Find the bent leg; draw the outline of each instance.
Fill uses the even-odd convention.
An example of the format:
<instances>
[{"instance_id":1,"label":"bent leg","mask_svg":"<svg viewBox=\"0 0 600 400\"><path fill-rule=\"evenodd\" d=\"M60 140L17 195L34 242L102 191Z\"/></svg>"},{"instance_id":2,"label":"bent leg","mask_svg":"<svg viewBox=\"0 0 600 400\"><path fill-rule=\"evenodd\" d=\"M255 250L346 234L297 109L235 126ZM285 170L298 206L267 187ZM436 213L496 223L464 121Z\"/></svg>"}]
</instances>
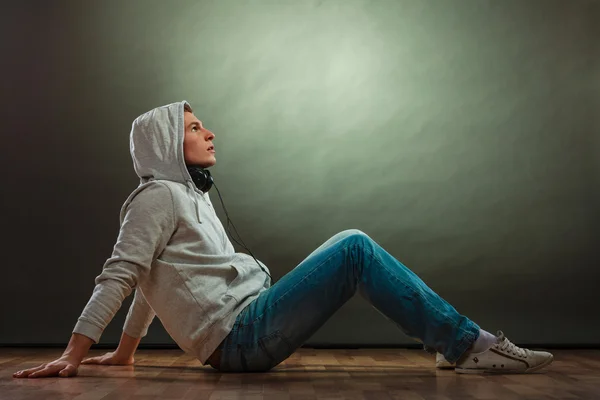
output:
<instances>
[{"instance_id":1,"label":"bent leg","mask_svg":"<svg viewBox=\"0 0 600 400\"><path fill-rule=\"evenodd\" d=\"M443 354L450 361L458 359L477 338L479 327L434 293L422 280L365 234L358 230L351 229L341 232L330 239L313 252L295 268L264 292L240 313L232 330L223 342L220 370L225 371L267 371L283 361L315 333L330 317L358 291L364 298L408 335Z\"/></svg>"}]
</instances>

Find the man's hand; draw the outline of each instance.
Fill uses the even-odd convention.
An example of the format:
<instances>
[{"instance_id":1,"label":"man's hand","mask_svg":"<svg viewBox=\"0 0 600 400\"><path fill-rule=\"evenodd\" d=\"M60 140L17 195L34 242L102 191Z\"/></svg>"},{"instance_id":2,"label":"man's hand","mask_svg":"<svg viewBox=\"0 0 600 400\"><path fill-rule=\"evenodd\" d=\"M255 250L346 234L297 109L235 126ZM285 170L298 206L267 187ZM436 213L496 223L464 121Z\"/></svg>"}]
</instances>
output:
<instances>
[{"instance_id":1,"label":"man's hand","mask_svg":"<svg viewBox=\"0 0 600 400\"><path fill-rule=\"evenodd\" d=\"M110 365L130 365L134 364L134 360L133 356L127 356L121 355L117 351L113 352L109 352L101 356L93 357L83 360L80 364L87 364Z\"/></svg>"},{"instance_id":2,"label":"man's hand","mask_svg":"<svg viewBox=\"0 0 600 400\"><path fill-rule=\"evenodd\" d=\"M67 356L63 356L58 359L49 363L41 365L37 367L19 371L13 374L13 378L28 378L51 377L55 376L64 377L69 377L76 376L78 371L78 367L80 363L78 359Z\"/></svg>"},{"instance_id":3,"label":"man's hand","mask_svg":"<svg viewBox=\"0 0 600 400\"><path fill-rule=\"evenodd\" d=\"M62 377L71 377L77 375L77 371L82 359L84 358L93 342L90 338L77 333L73 333L67 347L60 358L47 364L43 364L37 367L19 371L13 374L13 378L32 378L57 376Z\"/></svg>"}]
</instances>

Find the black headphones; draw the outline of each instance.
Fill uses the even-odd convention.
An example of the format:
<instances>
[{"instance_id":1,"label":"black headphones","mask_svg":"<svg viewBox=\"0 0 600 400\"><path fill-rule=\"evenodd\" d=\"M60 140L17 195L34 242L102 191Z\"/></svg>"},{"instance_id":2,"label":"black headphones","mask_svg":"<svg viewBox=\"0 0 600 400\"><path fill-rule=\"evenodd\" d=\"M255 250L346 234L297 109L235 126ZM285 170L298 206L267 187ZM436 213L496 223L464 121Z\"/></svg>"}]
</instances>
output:
<instances>
[{"instance_id":1,"label":"black headphones","mask_svg":"<svg viewBox=\"0 0 600 400\"><path fill-rule=\"evenodd\" d=\"M204 193L208 192L211 188L214 182L209 170L203 168L197 165L187 166L188 171L196 187Z\"/></svg>"}]
</instances>

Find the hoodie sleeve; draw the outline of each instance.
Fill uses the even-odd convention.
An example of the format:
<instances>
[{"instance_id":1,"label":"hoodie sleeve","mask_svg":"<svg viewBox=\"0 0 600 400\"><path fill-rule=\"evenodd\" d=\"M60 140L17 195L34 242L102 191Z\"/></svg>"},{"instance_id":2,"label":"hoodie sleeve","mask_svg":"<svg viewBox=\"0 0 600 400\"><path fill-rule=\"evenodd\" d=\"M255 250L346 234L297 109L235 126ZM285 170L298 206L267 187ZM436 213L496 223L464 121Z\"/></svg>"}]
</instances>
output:
<instances>
[{"instance_id":1,"label":"hoodie sleeve","mask_svg":"<svg viewBox=\"0 0 600 400\"><path fill-rule=\"evenodd\" d=\"M123 299L129 295L149 274L152 262L161 254L174 231L174 207L173 198L169 188L164 184L154 181L151 184L140 190L122 210L121 227L112 255L105 263L101 274L95 278L95 287L89 300L75 326L73 332L87 336L97 343L103 331L121 306Z\"/></svg>"},{"instance_id":2,"label":"hoodie sleeve","mask_svg":"<svg viewBox=\"0 0 600 400\"><path fill-rule=\"evenodd\" d=\"M136 288L134 298L130 307L124 324L123 331L130 336L136 338L141 338L146 336L148 329L156 314L155 313L146 300L140 288Z\"/></svg>"}]
</instances>

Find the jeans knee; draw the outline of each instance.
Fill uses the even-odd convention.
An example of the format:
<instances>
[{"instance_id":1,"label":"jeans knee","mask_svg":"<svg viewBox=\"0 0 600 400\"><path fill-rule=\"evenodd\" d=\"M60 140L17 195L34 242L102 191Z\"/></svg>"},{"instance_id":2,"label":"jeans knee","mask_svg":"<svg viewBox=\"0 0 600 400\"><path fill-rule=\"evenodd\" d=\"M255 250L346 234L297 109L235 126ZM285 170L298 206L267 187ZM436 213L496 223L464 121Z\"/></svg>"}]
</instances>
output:
<instances>
[{"instance_id":1,"label":"jeans knee","mask_svg":"<svg viewBox=\"0 0 600 400\"><path fill-rule=\"evenodd\" d=\"M369 238L369 236L364 232L358 229L352 228L351 229L347 229L339 233L339 235L341 235L345 237L365 237Z\"/></svg>"},{"instance_id":2,"label":"jeans knee","mask_svg":"<svg viewBox=\"0 0 600 400\"><path fill-rule=\"evenodd\" d=\"M355 248L350 252L358 259L364 260L367 256L371 255L375 252L373 240L365 233L363 231L356 229L350 229L343 231L347 236L341 241L346 242L342 245L345 247L351 247Z\"/></svg>"},{"instance_id":3,"label":"jeans knee","mask_svg":"<svg viewBox=\"0 0 600 400\"><path fill-rule=\"evenodd\" d=\"M349 229L342 232L342 233L346 234L345 239L360 243L362 245L371 241L371 239L367 234L362 231L358 229Z\"/></svg>"}]
</instances>

